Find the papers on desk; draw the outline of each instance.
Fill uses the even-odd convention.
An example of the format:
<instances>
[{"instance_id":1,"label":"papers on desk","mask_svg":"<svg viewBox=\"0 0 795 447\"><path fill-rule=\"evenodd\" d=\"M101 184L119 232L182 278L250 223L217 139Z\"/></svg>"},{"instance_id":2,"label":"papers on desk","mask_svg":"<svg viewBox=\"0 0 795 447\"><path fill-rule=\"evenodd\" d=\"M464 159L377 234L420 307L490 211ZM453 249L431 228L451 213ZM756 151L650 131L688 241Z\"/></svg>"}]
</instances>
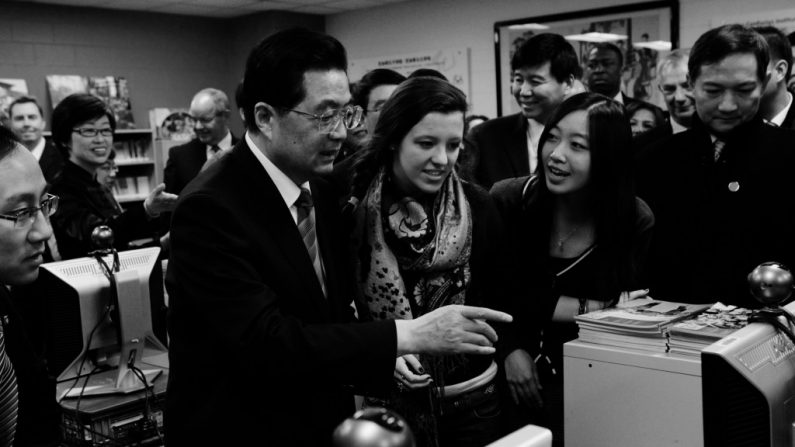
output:
<instances>
[{"instance_id":1,"label":"papers on desk","mask_svg":"<svg viewBox=\"0 0 795 447\"><path fill-rule=\"evenodd\" d=\"M671 326L669 343L670 353L698 357L704 348L746 326L751 315L751 310L730 305L726 306L721 303L717 303L694 318L679 322Z\"/></svg>"},{"instance_id":2,"label":"papers on desk","mask_svg":"<svg viewBox=\"0 0 795 447\"><path fill-rule=\"evenodd\" d=\"M709 308L711 305L691 304L661 301L648 298L644 298L623 303L615 307L575 316L579 329L579 337L581 341L603 345L653 352L668 352L668 336L669 328L675 323L689 318Z\"/></svg>"}]
</instances>

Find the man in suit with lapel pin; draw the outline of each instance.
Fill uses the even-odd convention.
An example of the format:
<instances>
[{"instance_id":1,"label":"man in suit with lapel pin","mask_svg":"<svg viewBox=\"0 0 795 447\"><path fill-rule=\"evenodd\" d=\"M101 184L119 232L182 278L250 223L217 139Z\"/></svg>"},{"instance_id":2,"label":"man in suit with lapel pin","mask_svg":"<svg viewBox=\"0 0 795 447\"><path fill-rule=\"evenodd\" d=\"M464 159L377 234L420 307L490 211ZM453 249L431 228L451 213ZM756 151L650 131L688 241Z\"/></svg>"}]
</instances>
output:
<instances>
[{"instance_id":1,"label":"man in suit with lapel pin","mask_svg":"<svg viewBox=\"0 0 795 447\"><path fill-rule=\"evenodd\" d=\"M756 31L741 25L725 25L703 33L692 47L688 64L688 74L695 100L696 112L691 128L654 143L643 151L636 173L638 195L648 203L655 215L655 226L647 269L652 297L675 301L709 303L718 301L745 307L759 307L748 291L746 276L761 262L776 261L793 267L795 259L795 205L789 198L795 195L791 175L795 160L795 145L790 131L764 123L757 113L765 84L769 81L767 43Z\"/></svg>"},{"instance_id":2,"label":"man in suit with lapel pin","mask_svg":"<svg viewBox=\"0 0 795 447\"><path fill-rule=\"evenodd\" d=\"M247 133L228 155L213 164L183 191L172 220L172 251L167 278L170 301L170 376L165 417L166 443L172 445L330 446L334 427L354 411L352 386L374 390L391 383L397 356L409 353L492 353L496 334L485 320L510 321L509 315L487 309L448 305L415 320L355 322L351 305L353 283L336 198L320 174L328 174L347 132L361 120L361 109L350 105L345 49L331 36L301 29L292 29L269 36L253 49L247 61L242 93Z\"/></svg>"}]
</instances>

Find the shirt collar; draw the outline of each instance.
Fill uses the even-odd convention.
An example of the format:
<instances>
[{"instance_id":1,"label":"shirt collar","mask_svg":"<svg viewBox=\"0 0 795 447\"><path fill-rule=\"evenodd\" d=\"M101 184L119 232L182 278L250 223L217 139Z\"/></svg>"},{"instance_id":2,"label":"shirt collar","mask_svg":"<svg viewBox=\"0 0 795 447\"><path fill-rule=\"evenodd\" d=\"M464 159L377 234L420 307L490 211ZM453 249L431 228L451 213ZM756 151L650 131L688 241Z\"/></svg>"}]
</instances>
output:
<instances>
[{"instance_id":1,"label":"shirt collar","mask_svg":"<svg viewBox=\"0 0 795 447\"><path fill-rule=\"evenodd\" d=\"M245 134L245 140L249 148L257 159L262 165L271 179L274 183L288 208L292 207L299 196L302 188L297 185L272 162L267 157L264 153L255 143L248 133ZM308 188L310 183L306 182L302 186Z\"/></svg>"},{"instance_id":2,"label":"shirt collar","mask_svg":"<svg viewBox=\"0 0 795 447\"><path fill-rule=\"evenodd\" d=\"M621 91L619 91L615 96L613 99L619 103L622 104L624 104L623 96Z\"/></svg>"},{"instance_id":3,"label":"shirt collar","mask_svg":"<svg viewBox=\"0 0 795 447\"><path fill-rule=\"evenodd\" d=\"M789 110L792 105L793 99L793 95L789 92L785 92L788 96L788 101L786 106L774 117L769 121L779 127L783 124L783 122L786 117Z\"/></svg>"},{"instance_id":4,"label":"shirt collar","mask_svg":"<svg viewBox=\"0 0 795 447\"><path fill-rule=\"evenodd\" d=\"M32 149L31 148L31 153L34 155L38 162L41 158L44 150L45 144L45 138L43 137L41 138L40 138L36 146Z\"/></svg>"},{"instance_id":5,"label":"shirt collar","mask_svg":"<svg viewBox=\"0 0 795 447\"><path fill-rule=\"evenodd\" d=\"M672 129L673 134L675 134L688 130L688 128L677 122L677 121L671 117L670 122Z\"/></svg>"},{"instance_id":6,"label":"shirt collar","mask_svg":"<svg viewBox=\"0 0 795 447\"><path fill-rule=\"evenodd\" d=\"M216 144L220 149L221 150L227 150L231 148L232 146L232 141L231 132L228 131L224 137ZM208 150L211 150L212 146L213 145L206 145Z\"/></svg>"}]
</instances>

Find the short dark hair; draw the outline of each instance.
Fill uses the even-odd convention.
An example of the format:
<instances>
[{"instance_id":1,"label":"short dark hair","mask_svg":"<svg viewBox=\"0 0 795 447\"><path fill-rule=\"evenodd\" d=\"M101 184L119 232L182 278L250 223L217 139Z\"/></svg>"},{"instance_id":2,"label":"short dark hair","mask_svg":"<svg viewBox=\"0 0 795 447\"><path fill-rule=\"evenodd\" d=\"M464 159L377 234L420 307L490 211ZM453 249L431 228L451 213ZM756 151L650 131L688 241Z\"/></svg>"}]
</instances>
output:
<instances>
[{"instance_id":1,"label":"short dark hair","mask_svg":"<svg viewBox=\"0 0 795 447\"><path fill-rule=\"evenodd\" d=\"M771 26L762 26L752 28L763 37L768 45L770 53L771 60L784 60L787 64L787 69L786 76L784 80L785 84L791 75L793 58L792 53L792 47L786 35L778 28Z\"/></svg>"},{"instance_id":2,"label":"short dark hair","mask_svg":"<svg viewBox=\"0 0 795 447\"><path fill-rule=\"evenodd\" d=\"M353 89L353 103L361 107L366 111L371 91L377 87L383 85L398 85L407 79L407 78L394 70L379 68L368 72L358 81Z\"/></svg>"},{"instance_id":3,"label":"short dark hair","mask_svg":"<svg viewBox=\"0 0 795 447\"><path fill-rule=\"evenodd\" d=\"M610 51L616 54L618 61L619 67L623 67L624 63L623 53L620 48L616 45L612 43L608 42L601 42L599 43L595 43L589 51L588 54L595 50L600 51Z\"/></svg>"},{"instance_id":4,"label":"short dark hair","mask_svg":"<svg viewBox=\"0 0 795 447\"><path fill-rule=\"evenodd\" d=\"M8 110L8 114L10 119L13 115L12 111L15 106L19 104L31 103L35 104L38 110L41 117L44 116L42 107L40 106L35 98L31 96L21 96L9 104Z\"/></svg>"},{"instance_id":5,"label":"short dark hair","mask_svg":"<svg viewBox=\"0 0 795 447\"><path fill-rule=\"evenodd\" d=\"M582 75L582 69L578 62L578 58L571 44L561 35L549 33L544 33L533 36L522 43L516 50L511 59L511 71L527 67L532 67L540 65L546 62L550 62L550 72L558 82L563 82L571 76L579 80Z\"/></svg>"},{"instance_id":6,"label":"short dark hair","mask_svg":"<svg viewBox=\"0 0 795 447\"><path fill-rule=\"evenodd\" d=\"M757 76L759 80L764 82L770 57L767 43L761 35L752 29L743 25L735 24L730 24L709 30L700 36L691 49L688 64L688 71L691 82L695 82L699 75L702 66L717 63L729 55L739 53L752 53L757 61Z\"/></svg>"},{"instance_id":7,"label":"short dark hair","mask_svg":"<svg viewBox=\"0 0 795 447\"><path fill-rule=\"evenodd\" d=\"M247 128L253 131L258 130L254 116L254 105L259 102L264 102L275 108L290 109L302 101L306 94L304 86L304 75L307 71L318 70L347 70L347 57L345 49L338 40L328 35L302 28L293 28L270 35L253 48L247 60L243 82L242 104Z\"/></svg>"},{"instance_id":8,"label":"short dark hair","mask_svg":"<svg viewBox=\"0 0 795 447\"><path fill-rule=\"evenodd\" d=\"M410 130L428 114L435 112L446 114L460 111L465 115L468 106L465 95L461 90L444 80L434 77L415 77L407 80L396 89L387 101L376 124L373 135L367 146L356 154L355 171L352 183L352 195L359 198L363 197L370 183L380 168L390 166L394 151L392 149L398 145Z\"/></svg>"},{"instance_id":9,"label":"short dark hair","mask_svg":"<svg viewBox=\"0 0 795 447\"><path fill-rule=\"evenodd\" d=\"M73 129L86 122L98 119L104 116L108 118L111 129L116 130L116 121L113 113L109 107L100 99L88 93L77 93L68 96L59 103L53 111L51 127L52 131L52 141L65 157L67 157Z\"/></svg>"},{"instance_id":10,"label":"short dark hair","mask_svg":"<svg viewBox=\"0 0 795 447\"><path fill-rule=\"evenodd\" d=\"M0 125L0 161L2 160L12 153L20 144L20 142L16 135L8 128Z\"/></svg>"},{"instance_id":11,"label":"short dark hair","mask_svg":"<svg viewBox=\"0 0 795 447\"><path fill-rule=\"evenodd\" d=\"M439 71L434 69L428 68L420 68L409 74L408 78L423 77L435 77L447 81L449 81L447 77Z\"/></svg>"}]
</instances>

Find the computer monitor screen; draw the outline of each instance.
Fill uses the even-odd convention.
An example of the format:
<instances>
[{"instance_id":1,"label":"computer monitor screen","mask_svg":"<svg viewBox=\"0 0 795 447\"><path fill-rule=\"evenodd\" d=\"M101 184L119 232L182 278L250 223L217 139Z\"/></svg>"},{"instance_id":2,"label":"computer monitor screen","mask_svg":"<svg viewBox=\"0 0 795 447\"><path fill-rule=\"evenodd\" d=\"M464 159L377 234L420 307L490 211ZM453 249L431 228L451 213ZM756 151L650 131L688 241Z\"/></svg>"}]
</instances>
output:
<instances>
[{"instance_id":1,"label":"computer monitor screen","mask_svg":"<svg viewBox=\"0 0 795 447\"><path fill-rule=\"evenodd\" d=\"M49 370L62 382L93 373L121 369L142 359L166 352L166 309L163 299L162 272L159 260L159 247L119 252L119 272L114 276L118 293L118 313L109 312L109 306L114 303L110 282L96 258L82 258L45 264L41 267L39 277L35 283L21 290L15 298L24 310L23 314L32 320L27 326L34 325L39 333L38 345L47 361ZM130 392L136 385L123 390L115 386L109 392ZM105 259L108 266L113 264L109 255Z\"/></svg>"},{"instance_id":2,"label":"computer monitor screen","mask_svg":"<svg viewBox=\"0 0 795 447\"><path fill-rule=\"evenodd\" d=\"M786 335L777 331L773 326L765 323L753 323L704 349L702 353L702 383L704 426L704 443L705 447L768 446L792 446L792 425L795 420L795 346ZM791 304L786 307L790 312L795 311L795 305Z\"/></svg>"}]
</instances>

